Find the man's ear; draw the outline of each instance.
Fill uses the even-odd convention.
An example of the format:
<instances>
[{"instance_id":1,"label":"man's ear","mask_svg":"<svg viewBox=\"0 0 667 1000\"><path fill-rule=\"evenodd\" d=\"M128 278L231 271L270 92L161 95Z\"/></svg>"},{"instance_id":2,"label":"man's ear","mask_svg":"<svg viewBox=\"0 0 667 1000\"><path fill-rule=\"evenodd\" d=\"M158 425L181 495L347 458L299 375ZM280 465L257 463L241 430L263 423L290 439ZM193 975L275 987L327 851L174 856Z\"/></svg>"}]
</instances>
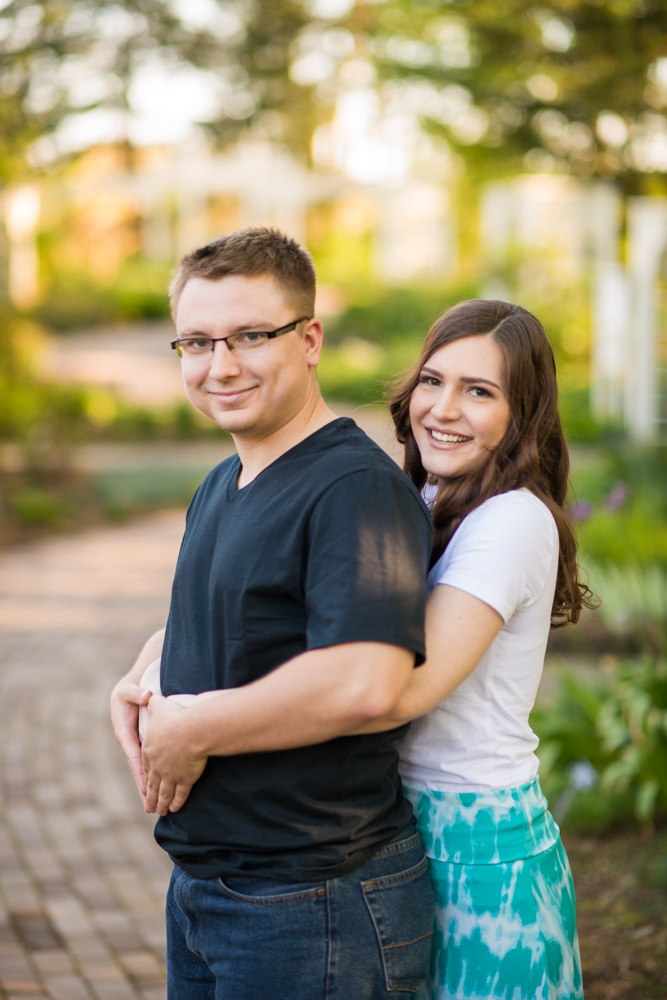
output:
<instances>
[{"instance_id":1,"label":"man's ear","mask_svg":"<svg viewBox=\"0 0 667 1000\"><path fill-rule=\"evenodd\" d=\"M323 343L323 330L321 322L317 319L309 320L304 329L303 336L306 352L307 362L309 366L316 367L319 362Z\"/></svg>"}]
</instances>

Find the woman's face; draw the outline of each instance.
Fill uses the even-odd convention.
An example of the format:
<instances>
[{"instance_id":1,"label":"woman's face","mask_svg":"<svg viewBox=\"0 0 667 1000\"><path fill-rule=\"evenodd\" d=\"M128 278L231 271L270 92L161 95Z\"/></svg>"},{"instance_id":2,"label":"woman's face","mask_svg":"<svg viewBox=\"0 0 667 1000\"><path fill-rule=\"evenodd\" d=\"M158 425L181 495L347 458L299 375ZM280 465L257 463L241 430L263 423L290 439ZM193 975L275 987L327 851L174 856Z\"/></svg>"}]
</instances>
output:
<instances>
[{"instance_id":1,"label":"woman's face","mask_svg":"<svg viewBox=\"0 0 667 1000\"><path fill-rule=\"evenodd\" d=\"M418 384L413 392L410 403L411 425L424 467L428 473L443 479L464 474L479 466L503 438L510 422L510 410L506 392L507 379L503 352L497 343L485 335L471 335L448 344L434 353L422 367Z\"/></svg>"}]
</instances>

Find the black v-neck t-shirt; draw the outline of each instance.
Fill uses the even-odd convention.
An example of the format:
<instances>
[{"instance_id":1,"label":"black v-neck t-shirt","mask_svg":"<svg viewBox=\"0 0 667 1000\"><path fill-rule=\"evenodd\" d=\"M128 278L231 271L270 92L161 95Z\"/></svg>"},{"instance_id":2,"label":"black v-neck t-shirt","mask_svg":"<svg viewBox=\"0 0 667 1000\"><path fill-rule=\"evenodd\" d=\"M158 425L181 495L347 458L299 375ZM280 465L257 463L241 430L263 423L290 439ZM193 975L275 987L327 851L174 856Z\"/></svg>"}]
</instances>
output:
<instances>
[{"instance_id":1,"label":"black v-neck t-shirt","mask_svg":"<svg viewBox=\"0 0 667 1000\"><path fill-rule=\"evenodd\" d=\"M191 504L175 575L161 665L161 690L167 695L236 687L255 681L306 650L359 641L383 642L414 650L417 664L423 662L426 577L432 538L431 520L417 490L391 459L348 418L336 419L285 453L242 490L236 486L241 465L237 455L221 463L204 479ZM393 740L407 732L407 726L387 733L341 737L306 748L211 758L182 809L157 820L155 838L177 864L195 877L210 878L243 874L286 881L317 881L349 872L408 827L413 813L402 792Z\"/></svg>"}]
</instances>

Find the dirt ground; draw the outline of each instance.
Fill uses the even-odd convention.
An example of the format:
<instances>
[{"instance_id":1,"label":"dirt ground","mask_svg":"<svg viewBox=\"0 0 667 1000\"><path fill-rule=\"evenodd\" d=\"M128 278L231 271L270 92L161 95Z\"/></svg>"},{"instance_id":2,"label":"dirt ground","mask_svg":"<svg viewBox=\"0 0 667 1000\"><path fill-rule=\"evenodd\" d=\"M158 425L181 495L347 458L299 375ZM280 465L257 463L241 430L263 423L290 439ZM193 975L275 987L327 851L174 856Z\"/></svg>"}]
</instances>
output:
<instances>
[{"instance_id":1,"label":"dirt ground","mask_svg":"<svg viewBox=\"0 0 667 1000\"><path fill-rule=\"evenodd\" d=\"M625 833L603 838L563 837L570 858L576 889L578 923L586 1000L648 1000L652 998L667 998L667 829L649 834Z\"/></svg>"}]
</instances>

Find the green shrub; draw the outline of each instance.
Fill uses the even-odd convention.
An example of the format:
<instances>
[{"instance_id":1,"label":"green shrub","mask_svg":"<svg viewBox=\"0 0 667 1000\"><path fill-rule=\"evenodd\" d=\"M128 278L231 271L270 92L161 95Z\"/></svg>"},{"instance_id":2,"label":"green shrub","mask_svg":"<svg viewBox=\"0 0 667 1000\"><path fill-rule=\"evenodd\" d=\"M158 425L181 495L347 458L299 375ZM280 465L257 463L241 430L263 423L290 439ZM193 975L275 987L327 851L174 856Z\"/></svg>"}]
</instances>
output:
<instances>
[{"instance_id":1,"label":"green shrub","mask_svg":"<svg viewBox=\"0 0 667 1000\"><path fill-rule=\"evenodd\" d=\"M616 564L611 563L599 564L586 562L585 566L592 590L602 600L597 613L611 635L632 636L643 645L648 645L660 651L664 650L665 634L667 627L667 568L658 565Z\"/></svg>"},{"instance_id":2,"label":"green shrub","mask_svg":"<svg viewBox=\"0 0 667 1000\"><path fill-rule=\"evenodd\" d=\"M665 661L647 657L641 660L620 662L614 669L615 676L609 697L604 700L597 718L597 728L603 751L611 759L601 774L601 793L611 796L629 791L633 792L635 816L640 822L648 822L658 811L667 816L667 665Z\"/></svg>"},{"instance_id":3,"label":"green shrub","mask_svg":"<svg viewBox=\"0 0 667 1000\"><path fill-rule=\"evenodd\" d=\"M199 469L185 468L176 466L141 469L117 470L100 475L96 478L95 487L108 516L117 519L138 511L150 508L187 505L205 475L210 471L210 467Z\"/></svg>"},{"instance_id":4,"label":"green shrub","mask_svg":"<svg viewBox=\"0 0 667 1000\"><path fill-rule=\"evenodd\" d=\"M62 498L56 494L48 491L33 489L25 489L18 493L12 498L10 506L13 514L21 521L34 524L53 524L58 522L66 511L66 506Z\"/></svg>"},{"instance_id":5,"label":"green shrub","mask_svg":"<svg viewBox=\"0 0 667 1000\"><path fill-rule=\"evenodd\" d=\"M662 658L646 657L639 660L618 661L607 657L606 668L593 680L586 680L564 670L561 674L558 694L553 704L535 709L530 722L540 739L539 754L543 787L558 820L571 828L600 832L613 826L635 822L645 823L660 816L667 816L667 665Z\"/></svg>"},{"instance_id":6,"label":"green shrub","mask_svg":"<svg viewBox=\"0 0 667 1000\"><path fill-rule=\"evenodd\" d=\"M604 448L575 450L573 454L572 497L581 552L586 560L599 565L609 563L628 566L658 564L667 565L667 463L665 453L660 449L615 444Z\"/></svg>"},{"instance_id":7,"label":"green shrub","mask_svg":"<svg viewBox=\"0 0 667 1000\"><path fill-rule=\"evenodd\" d=\"M474 284L461 285L408 287L404 286L369 289L363 293L341 314L326 323L327 337L336 344L349 337L361 338L385 346L391 342L397 342L416 351L420 348L430 327L437 317L457 302L475 297L477 289Z\"/></svg>"},{"instance_id":8,"label":"green shrub","mask_svg":"<svg viewBox=\"0 0 667 1000\"><path fill-rule=\"evenodd\" d=\"M667 520L660 509L637 501L627 510L613 512L598 508L578 526L578 534L580 547L584 557L599 563L609 562L620 565L651 563L667 564Z\"/></svg>"},{"instance_id":9,"label":"green shrub","mask_svg":"<svg viewBox=\"0 0 667 1000\"><path fill-rule=\"evenodd\" d=\"M564 430L569 443L573 445L595 443L614 432L615 428L602 425L593 415L590 404L590 391L589 386L577 388L566 388L560 392L559 407Z\"/></svg>"},{"instance_id":10,"label":"green shrub","mask_svg":"<svg viewBox=\"0 0 667 1000\"><path fill-rule=\"evenodd\" d=\"M106 282L94 281L87 272L69 270L58 267L54 268L47 292L35 313L37 318L51 328L68 331L78 328L102 325L110 323L163 318L169 315L167 288L169 280L169 265L159 262L149 261L136 254L124 259L112 280Z\"/></svg>"}]
</instances>

